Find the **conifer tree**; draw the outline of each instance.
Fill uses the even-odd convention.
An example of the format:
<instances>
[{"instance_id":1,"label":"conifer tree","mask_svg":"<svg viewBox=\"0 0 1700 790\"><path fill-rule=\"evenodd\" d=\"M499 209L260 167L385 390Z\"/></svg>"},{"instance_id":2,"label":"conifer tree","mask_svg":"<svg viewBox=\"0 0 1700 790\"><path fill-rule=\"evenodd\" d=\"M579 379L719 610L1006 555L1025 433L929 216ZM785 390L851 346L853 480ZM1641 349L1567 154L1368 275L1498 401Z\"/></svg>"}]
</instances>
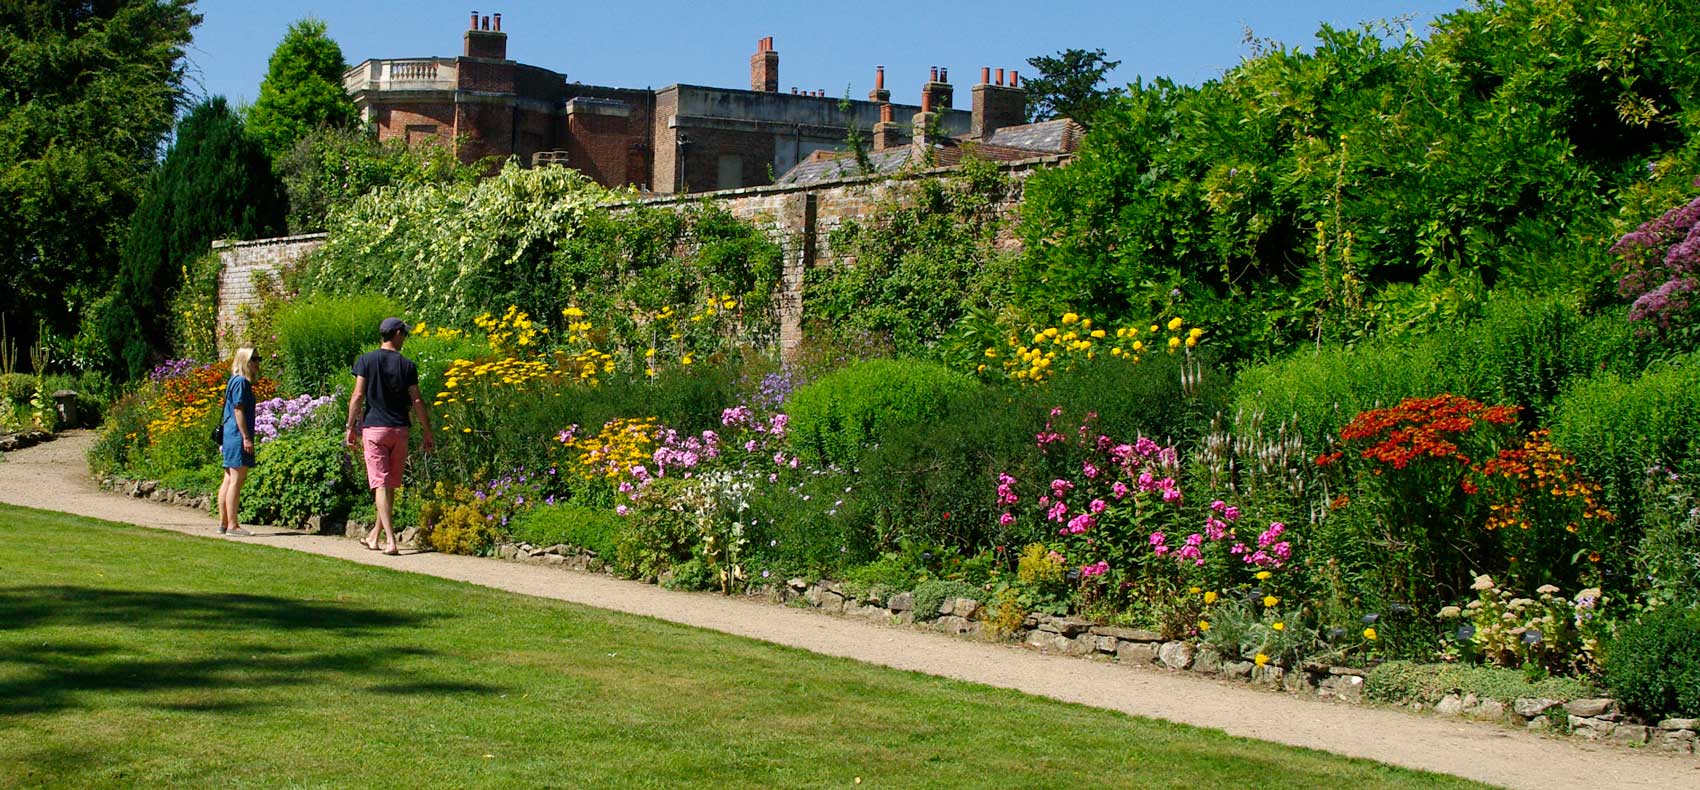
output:
<instances>
[{"instance_id":1,"label":"conifer tree","mask_svg":"<svg viewBox=\"0 0 1700 790\"><path fill-rule=\"evenodd\" d=\"M352 128L358 121L357 110L341 84L347 65L339 45L327 35L327 25L319 19L307 18L293 23L271 57L267 74L261 84L258 98L248 114L250 132L273 159L281 158L301 138L321 127L337 129Z\"/></svg>"},{"instance_id":2,"label":"conifer tree","mask_svg":"<svg viewBox=\"0 0 1700 790\"><path fill-rule=\"evenodd\" d=\"M177 127L176 138L130 222L121 253L119 276L101 317L101 331L107 342L114 372L132 378L140 376L152 358L167 350L170 319L165 313L170 295L180 284L185 266L208 250L213 240L223 238L249 239L282 234L285 229L286 200L265 151L247 133L241 118L218 96L193 107Z\"/></svg>"}]
</instances>

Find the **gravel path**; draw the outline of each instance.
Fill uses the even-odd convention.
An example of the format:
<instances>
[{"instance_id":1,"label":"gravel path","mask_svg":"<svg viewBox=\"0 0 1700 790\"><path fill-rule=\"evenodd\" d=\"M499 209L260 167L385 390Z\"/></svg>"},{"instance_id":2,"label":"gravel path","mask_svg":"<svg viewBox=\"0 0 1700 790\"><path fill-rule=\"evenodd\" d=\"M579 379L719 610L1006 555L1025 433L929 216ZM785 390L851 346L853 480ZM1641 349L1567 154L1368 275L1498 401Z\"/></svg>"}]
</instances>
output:
<instances>
[{"instance_id":1,"label":"gravel path","mask_svg":"<svg viewBox=\"0 0 1700 790\"><path fill-rule=\"evenodd\" d=\"M605 576L488 559L429 553L389 557L364 550L353 540L263 530L248 541L691 625L855 660L1010 689L1054 699L1221 730L1227 733L1460 776L1502 786L1532 788L1700 788L1700 761L1694 757L1625 749L1510 730L1498 726L1318 701L1184 674L1043 655L1016 646L985 643L709 594L677 592ZM75 431L55 441L4 456L0 464L0 502L215 538L216 523L203 513L99 491L88 477L83 456L93 435Z\"/></svg>"}]
</instances>

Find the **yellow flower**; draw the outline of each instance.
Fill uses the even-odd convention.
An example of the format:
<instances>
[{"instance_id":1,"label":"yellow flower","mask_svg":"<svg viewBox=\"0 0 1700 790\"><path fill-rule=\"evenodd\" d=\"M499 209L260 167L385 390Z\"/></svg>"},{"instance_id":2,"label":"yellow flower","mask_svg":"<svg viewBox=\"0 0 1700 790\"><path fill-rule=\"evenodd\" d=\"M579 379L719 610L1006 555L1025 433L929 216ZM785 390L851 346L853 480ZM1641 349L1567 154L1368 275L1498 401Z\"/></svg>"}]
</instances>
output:
<instances>
[{"instance_id":1,"label":"yellow flower","mask_svg":"<svg viewBox=\"0 0 1700 790\"><path fill-rule=\"evenodd\" d=\"M1254 661L1258 667L1265 666L1270 660L1266 654L1260 652L1255 656Z\"/></svg>"},{"instance_id":2,"label":"yellow flower","mask_svg":"<svg viewBox=\"0 0 1700 790\"><path fill-rule=\"evenodd\" d=\"M1133 350L1136 352L1143 351L1146 345L1141 341L1136 340L1133 344Z\"/></svg>"},{"instance_id":3,"label":"yellow flower","mask_svg":"<svg viewBox=\"0 0 1700 790\"><path fill-rule=\"evenodd\" d=\"M1195 347L1198 343L1198 337L1188 337L1185 341L1185 345L1189 348Z\"/></svg>"},{"instance_id":4,"label":"yellow flower","mask_svg":"<svg viewBox=\"0 0 1700 790\"><path fill-rule=\"evenodd\" d=\"M1150 326L1150 332L1154 334L1160 331L1159 325L1154 324Z\"/></svg>"},{"instance_id":5,"label":"yellow flower","mask_svg":"<svg viewBox=\"0 0 1700 790\"><path fill-rule=\"evenodd\" d=\"M1367 640L1374 641L1377 639L1377 633L1374 627L1368 627L1363 630L1363 635Z\"/></svg>"},{"instance_id":6,"label":"yellow flower","mask_svg":"<svg viewBox=\"0 0 1700 790\"><path fill-rule=\"evenodd\" d=\"M1106 332L1102 329L1091 330L1090 337L1097 339L1101 339L1106 337Z\"/></svg>"},{"instance_id":7,"label":"yellow flower","mask_svg":"<svg viewBox=\"0 0 1700 790\"><path fill-rule=\"evenodd\" d=\"M1183 325L1183 320L1179 317L1175 317L1168 322L1167 327L1171 331L1178 331Z\"/></svg>"},{"instance_id":8,"label":"yellow flower","mask_svg":"<svg viewBox=\"0 0 1700 790\"><path fill-rule=\"evenodd\" d=\"M1208 620L1201 620L1198 624L1198 628L1200 632L1209 632L1211 625Z\"/></svg>"},{"instance_id":9,"label":"yellow flower","mask_svg":"<svg viewBox=\"0 0 1700 790\"><path fill-rule=\"evenodd\" d=\"M1056 327L1050 327L1045 329L1043 333L1047 338L1056 338L1059 333Z\"/></svg>"},{"instance_id":10,"label":"yellow flower","mask_svg":"<svg viewBox=\"0 0 1700 790\"><path fill-rule=\"evenodd\" d=\"M1202 587L1194 586L1189 589L1189 593L1196 594L1202 592Z\"/></svg>"},{"instance_id":11,"label":"yellow flower","mask_svg":"<svg viewBox=\"0 0 1700 790\"><path fill-rule=\"evenodd\" d=\"M1266 580L1271 578L1271 572L1266 570L1262 570L1255 574L1255 578L1258 580Z\"/></svg>"},{"instance_id":12,"label":"yellow flower","mask_svg":"<svg viewBox=\"0 0 1700 790\"><path fill-rule=\"evenodd\" d=\"M1208 591L1204 593L1203 599L1206 605L1214 604L1219 597L1217 591Z\"/></svg>"},{"instance_id":13,"label":"yellow flower","mask_svg":"<svg viewBox=\"0 0 1700 790\"><path fill-rule=\"evenodd\" d=\"M1188 335L1191 337L1200 337L1203 333L1202 328L1196 326L1189 330Z\"/></svg>"},{"instance_id":14,"label":"yellow flower","mask_svg":"<svg viewBox=\"0 0 1700 790\"><path fill-rule=\"evenodd\" d=\"M1172 351L1181 345L1181 339L1178 337L1171 337L1168 342L1168 346Z\"/></svg>"},{"instance_id":15,"label":"yellow flower","mask_svg":"<svg viewBox=\"0 0 1700 790\"><path fill-rule=\"evenodd\" d=\"M1283 622L1276 622L1272 624L1271 628L1276 631L1284 631L1285 626Z\"/></svg>"},{"instance_id":16,"label":"yellow flower","mask_svg":"<svg viewBox=\"0 0 1700 790\"><path fill-rule=\"evenodd\" d=\"M1277 605L1280 601L1278 597L1271 595L1267 595L1262 600L1263 605L1267 608L1272 608Z\"/></svg>"},{"instance_id":17,"label":"yellow flower","mask_svg":"<svg viewBox=\"0 0 1700 790\"><path fill-rule=\"evenodd\" d=\"M470 428L463 428L462 430L463 434L469 434L472 432Z\"/></svg>"},{"instance_id":18,"label":"yellow flower","mask_svg":"<svg viewBox=\"0 0 1700 790\"><path fill-rule=\"evenodd\" d=\"M687 354L686 356L682 357L681 362L684 365L691 365L693 362L693 358Z\"/></svg>"},{"instance_id":19,"label":"yellow flower","mask_svg":"<svg viewBox=\"0 0 1700 790\"><path fill-rule=\"evenodd\" d=\"M1062 323L1066 325L1076 323L1080 320L1079 314L1072 312L1068 312L1063 315L1062 319Z\"/></svg>"}]
</instances>

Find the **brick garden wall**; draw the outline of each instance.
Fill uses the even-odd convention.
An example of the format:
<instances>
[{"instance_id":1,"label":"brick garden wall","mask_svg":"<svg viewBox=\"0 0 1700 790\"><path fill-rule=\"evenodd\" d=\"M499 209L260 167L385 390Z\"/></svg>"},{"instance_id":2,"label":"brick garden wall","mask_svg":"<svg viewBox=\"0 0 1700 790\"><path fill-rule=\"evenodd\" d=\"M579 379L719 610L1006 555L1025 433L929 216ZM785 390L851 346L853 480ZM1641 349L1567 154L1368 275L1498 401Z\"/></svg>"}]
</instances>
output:
<instances>
[{"instance_id":1,"label":"brick garden wall","mask_svg":"<svg viewBox=\"0 0 1700 790\"><path fill-rule=\"evenodd\" d=\"M324 243L325 233L247 241L222 240L213 242L212 248L219 254L221 265L218 281L217 315L220 352L225 352L226 339L239 337L242 329L240 307L257 303L255 288L256 275L269 275L295 262Z\"/></svg>"},{"instance_id":2,"label":"brick garden wall","mask_svg":"<svg viewBox=\"0 0 1700 790\"><path fill-rule=\"evenodd\" d=\"M854 265L855 260L835 254L830 247L831 232L846 221L867 219L890 201L901 205L912 199L916 182L928 178L952 175L953 168L938 168L899 178L877 176L806 185L760 187L682 196L652 197L615 206L662 206L685 207L704 200L713 201L737 217L766 228L770 238L781 246L785 256L780 291L776 300L779 312L781 349L787 352L797 348L802 339L803 285L809 269L823 265ZM1062 164L1067 157L1050 156L1006 164L1003 169L1011 177L1011 188L998 208L1003 220L996 243L1000 250L1015 251L1022 245L1013 232L1026 178L1034 172Z\"/></svg>"},{"instance_id":3,"label":"brick garden wall","mask_svg":"<svg viewBox=\"0 0 1700 790\"><path fill-rule=\"evenodd\" d=\"M643 205L682 208L704 200L713 201L737 217L761 226L783 251L784 259L780 289L775 300L779 314L781 350L790 352L802 342L803 288L809 269L824 265L854 265L856 261L835 254L830 247L831 232L846 221L867 219L889 202L906 203L914 193L916 182L928 178L952 175L952 168L940 168L897 178L874 176L808 185L759 187L682 196L655 197L614 204L613 209ZM255 302L254 274L275 272L323 244L324 233L299 236L239 242L221 241L213 243L221 258L218 312L221 339L240 330L238 308ZM1003 165L1013 185L998 208L1004 219L996 243L1001 250L1019 250L1020 242L1013 232L1026 178L1036 171L1060 165L1066 157L1051 156Z\"/></svg>"}]
</instances>

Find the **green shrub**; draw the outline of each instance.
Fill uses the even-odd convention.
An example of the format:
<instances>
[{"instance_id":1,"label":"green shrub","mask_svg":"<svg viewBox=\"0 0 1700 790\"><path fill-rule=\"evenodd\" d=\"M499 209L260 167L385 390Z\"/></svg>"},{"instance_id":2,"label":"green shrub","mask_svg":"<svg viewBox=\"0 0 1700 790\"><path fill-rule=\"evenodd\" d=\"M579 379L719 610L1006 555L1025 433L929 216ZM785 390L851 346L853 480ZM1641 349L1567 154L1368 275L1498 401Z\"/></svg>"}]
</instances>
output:
<instances>
[{"instance_id":1,"label":"green shrub","mask_svg":"<svg viewBox=\"0 0 1700 790\"><path fill-rule=\"evenodd\" d=\"M1666 606L1647 612L1632 622L1621 625L1616 637L1605 646L1604 681L1616 699L1653 718L1700 716L1700 610Z\"/></svg>"},{"instance_id":2,"label":"green shrub","mask_svg":"<svg viewBox=\"0 0 1700 790\"><path fill-rule=\"evenodd\" d=\"M676 566L693 558L700 533L688 514L665 507L637 507L626 517L615 539L613 562L616 571L625 576L643 579L658 578ZM658 480L644 490L642 496L652 501L667 502L682 494L690 482L669 478Z\"/></svg>"},{"instance_id":3,"label":"green shrub","mask_svg":"<svg viewBox=\"0 0 1700 790\"><path fill-rule=\"evenodd\" d=\"M933 580L920 583L914 590L914 617L917 622L936 619L944 602L952 598L968 598L983 602L988 598L985 590L965 582L953 580Z\"/></svg>"},{"instance_id":4,"label":"green shrub","mask_svg":"<svg viewBox=\"0 0 1700 790\"><path fill-rule=\"evenodd\" d=\"M1609 373L1578 383L1555 402L1552 429L1552 442L1577 458L1577 466L1584 476L1602 486L1606 506L1617 516L1607 545L1595 547L1605 555L1607 567L1623 568L1639 539L1638 530L1647 507L1644 484L1649 468L1662 467L1683 475L1700 472L1700 356L1689 356L1631 379Z\"/></svg>"},{"instance_id":5,"label":"green shrub","mask_svg":"<svg viewBox=\"0 0 1700 790\"><path fill-rule=\"evenodd\" d=\"M1644 531L1635 554L1637 576L1647 579L1647 599L1669 605L1693 606L1700 603L1700 501L1692 487L1663 473L1649 475L1649 489L1643 493L1646 508L1643 512Z\"/></svg>"},{"instance_id":6,"label":"green shrub","mask_svg":"<svg viewBox=\"0 0 1700 790\"><path fill-rule=\"evenodd\" d=\"M1139 436L1147 436L1166 444L1189 444L1203 433L1211 417L1227 406L1232 378L1213 352L1200 349L1191 354L1198 380L1191 388L1183 388L1183 372L1189 358L1183 354L1151 353L1138 362L1106 354L1056 375L1037 391L1044 407L1061 406L1067 414L1082 415L1095 411L1100 431L1130 441Z\"/></svg>"},{"instance_id":7,"label":"green shrub","mask_svg":"<svg viewBox=\"0 0 1700 790\"><path fill-rule=\"evenodd\" d=\"M889 433L943 417L953 396L976 389L974 380L934 363L911 360L873 360L852 365L828 375L793 393L787 404L791 419L790 428L795 447L808 459L850 468L867 448L883 440Z\"/></svg>"},{"instance_id":8,"label":"green shrub","mask_svg":"<svg viewBox=\"0 0 1700 790\"><path fill-rule=\"evenodd\" d=\"M759 485L750 494L746 533L749 544L745 563L758 580L765 571L769 579L796 576L837 577L845 567L867 560L873 553L873 541L866 512L870 502L859 482L848 476L835 474L801 475L793 484Z\"/></svg>"},{"instance_id":9,"label":"green shrub","mask_svg":"<svg viewBox=\"0 0 1700 790\"><path fill-rule=\"evenodd\" d=\"M1358 413L1370 408L1391 406L1408 397L1425 397L1448 392L1491 403L1521 405L1524 426L1531 429L1552 415L1556 399L1574 383L1605 370L1633 374L1646 362L1648 345L1634 338L1620 310L1586 319L1566 297L1510 291L1496 294L1485 305L1483 317L1464 328L1448 328L1416 337L1385 337L1351 346L1334 346L1303 350L1275 361L1243 370L1234 385L1236 411L1263 414L1275 419L1294 418L1306 442L1318 447L1338 437L1338 431Z\"/></svg>"},{"instance_id":10,"label":"green shrub","mask_svg":"<svg viewBox=\"0 0 1700 790\"><path fill-rule=\"evenodd\" d=\"M407 338L402 353L415 363L418 371L420 392L429 404L443 391L444 374L455 359L475 358L490 351L483 337L473 336L446 337L433 334L423 334ZM353 358L349 358L347 367L352 368ZM375 324L371 336L376 337ZM345 378L349 371L345 370L342 373ZM332 379L340 382L345 379Z\"/></svg>"},{"instance_id":11,"label":"green shrub","mask_svg":"<svg viewBox=\"0 0 1700 790\"><path fill-rule=\"evenodd\" d=\"M148 424L154 417L150 399L140 391L118 399L107 409L107 419L99 430L95 441L89 449L87 458L91 470L98 474L124 474L132 471L132 467L140 462L144 451Z\"/></svg>"},{"instance_id":12,"label":"green shrub","mask_svg":"<svg viewBox=\"0 0 1700 790\"><path fill-rule=\"evenodd\" d=\"M1448 694L1474 694L1479 698L1509 703L1519 698L1546 698L1564 701L1595 696L1596 690L1591 683L1579 678L1553 677L1533 681L1521 670L1503 668L1421 663L1400 660L1384 662L1372 669L1366 680L1365 692L1371 699L1393 703L1419 702L1432 705Z\"/></svg>"},{"instance_id":13,"label":"green shrub","mask_svg":"<svg viewBox=\"0 0 1700 790\"><path fill-rule=\"evenodd\" d=\"M625 522L621 517L605 510L589 508L571 502L552 505L540 505L521 512L509 525L513 539L537 546L564 544L589 550L604 558L613 558L617 537Z\"/></svg>"},{"instance_id":14,"label":"green shrub","mask_svg":"<svg viewBox=\"0 0 1700 790\"><path fill-rule=\"evenodd\" d=\"M1045 408L1034 391L1013 387L976 388L945 397L939 417L884 432L877 445L861 457L856 483L861 510L873 525L877 547L883 550L904 542L971 550L998 545L1020 545L1040 537L1000 526L994 493L998 474L1004 471L1024 479L1040 458L1031 437L1044 423Z\"/></svg>"},{"instance_id":15,"label":"green shrub","mask_svg":"<svg viewBox=\"0 0 1700 790\"><path fill-rule=\"evenodd\" d=\"M335 297L321 296L309 297L284 308L276 318L279 347L285 369L282 380L287 391L305 394L323 394L346 392L352 381L350 370L357 355L375 348L379 344L378 326L385 317L402 315L402 306L387 297L368 295Z\"/></svg>"},{"instance_id":16,"label":"green shrub","mask_svg":"<svg viewBox=\"0 0 1700 790\"><path fill-rule=\"evenodd\" d=\"M199 495L215 494L221 486L224 469L218 464L208 464L194 469L178 469L167 472L159 481L161 488L177 491L186 491Z\"/></svg>"},{"instance_id":17,"label":"green shrub","mask_svg":"<svg viewBox=\"0 0 1700 790\"><path fill-rule=\"evenodd\" d=\"M343 434L335 420L325 420L318 425L287 432L258 448L256 463L241 494L242 521L295 527L314 515L340 515L348 511L355 488L351 458L343 443Z\"/></svg>"}]
</instances>

